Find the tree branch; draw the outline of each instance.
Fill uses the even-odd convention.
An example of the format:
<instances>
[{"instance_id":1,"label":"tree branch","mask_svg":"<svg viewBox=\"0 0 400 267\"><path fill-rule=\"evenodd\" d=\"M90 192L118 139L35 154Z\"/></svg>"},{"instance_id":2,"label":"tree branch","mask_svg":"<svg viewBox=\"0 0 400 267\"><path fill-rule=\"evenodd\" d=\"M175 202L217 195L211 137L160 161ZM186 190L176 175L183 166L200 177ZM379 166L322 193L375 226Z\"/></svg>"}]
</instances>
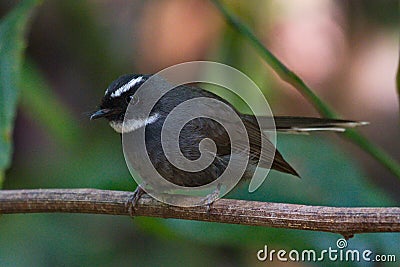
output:
<instances>
[{"instance_id":1,"label":"tree branch","mask_svg":"<svg viewBox=\"0 0 400 267\"><path fill-rule=\"evenodd\" d=\"M386 232L400 232L400 207L375 208L353 207L331 207L262 202L227 199L220 199L213 204L209 212L207 212L207 207L181 207L171 206L158 202L145 194L139 201L135 212L135 216L144 216L192 220L271 227L320 231L339 233L348 238L357 233ZM84 213L119 215L129 215L128 202L133 192L101 190L95 189L37 189L35 190L0 190L0 214L51 212Z\"/></svg>"}]
</instances>

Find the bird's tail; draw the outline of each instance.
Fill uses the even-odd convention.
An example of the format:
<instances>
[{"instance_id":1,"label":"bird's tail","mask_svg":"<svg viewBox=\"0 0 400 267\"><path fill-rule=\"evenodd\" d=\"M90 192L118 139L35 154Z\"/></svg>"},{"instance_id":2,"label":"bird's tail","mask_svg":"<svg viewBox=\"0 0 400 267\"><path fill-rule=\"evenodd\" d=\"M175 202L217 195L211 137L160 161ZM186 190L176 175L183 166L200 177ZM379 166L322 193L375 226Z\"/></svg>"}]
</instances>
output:
<instances>
[{"instance_id":1,"label":"bird's tail","mask_svg":"<svg viewBox=\"0 0 400 267\"><path fill-rule=\"evenodd\" d=\"M257 124L259 124L263 132L267 132L275 129L279 132L294 133L307 133L317 131L325 131L344 132L346 129L369 124L368 122L362 122L347 120L323 118L306 117L278 116L274 117L274 124L271 117L257 116ZM300 177L296 170L289 164L277 150L275 150L275 156L271 168L281 172L291 174ZM255 117L251 115L241 115L245 123L250 121L250 125L253 125L255 121ZM271 162L267 160L266 162Z\"/></svg>"},{"instance_id":2,"label":"bird's tail","mask_svg":"<svg viewBox=\"0 0 400 267\"><path fill-rule=\"evenodd\" d=\"M337 119L323 118L307 117L283 116L274 116L274 123L272 123L271 117L261 116L257 116L257 121L261 123L259 124L263 132L264 131L269 131L274 129L279 132L296 133L307 133L317 131L325 131L344 132L347 128L351 128L359 126L368 125L368 122L347 120ZM251 115L243 115L243 119L247 121L254 122L255 117Z\"/></svg>"},{"instance_id":3,"label":"bird's tail","mask_svg":"<svg viewBox=\"0 0 400 267\"><path fill-rule=\"evenodd\" d=\"M276 130L282 132L298 132L302 133L302 132L325 131L329 131L344 132L346 129L369 124L368 122L363 122L347 120L336 119L322 118L304 117L282 116L274 117Z\"/></svg>"}]
</instances>

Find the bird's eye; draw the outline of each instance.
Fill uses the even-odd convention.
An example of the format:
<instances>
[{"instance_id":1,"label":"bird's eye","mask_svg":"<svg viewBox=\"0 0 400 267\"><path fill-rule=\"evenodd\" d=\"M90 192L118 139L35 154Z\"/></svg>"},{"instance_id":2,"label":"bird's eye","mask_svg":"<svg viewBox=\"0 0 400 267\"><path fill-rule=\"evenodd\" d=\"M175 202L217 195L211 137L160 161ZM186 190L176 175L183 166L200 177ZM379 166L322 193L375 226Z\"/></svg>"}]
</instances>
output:
<instances>
[{"instance_id":1,"label":"bird's eye","mask_svg":"<svg viewBox=\"0 0 400 267\"><path fill-rule=\"evenodd\" d=\"M126 97L126 100L127 104L136 104L138 101L138 97L135 95L130 95Z\"/></svg>"}]
</instances>

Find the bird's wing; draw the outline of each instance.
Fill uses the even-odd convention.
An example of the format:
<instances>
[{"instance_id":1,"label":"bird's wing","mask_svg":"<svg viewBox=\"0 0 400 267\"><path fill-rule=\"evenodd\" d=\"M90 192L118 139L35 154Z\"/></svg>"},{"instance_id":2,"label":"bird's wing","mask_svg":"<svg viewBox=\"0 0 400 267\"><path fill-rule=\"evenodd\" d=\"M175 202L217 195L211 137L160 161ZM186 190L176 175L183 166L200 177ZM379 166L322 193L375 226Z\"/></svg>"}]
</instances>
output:
<instances>
[{"instance_id":1,"label":"bird's wing","mask_svg":"<svg viewBox=\"0 0 400 267\"><path fill-rule=\"evenodd\" d=\"M274 169L278 171L294 175L300 177L296 170L285 160L281 154L270 141L267 136L263 133L255 120L248 120L244 119L243 121L246 127L251 145L251 154L259 160L259 166L261 167ZM261 155L261 149L263 152ZM271 156L275 156L272 159ZM272 166L270 165L272 161Z\"/></svg>"},{"instance_id":2,"label":"bird's wing","mask_svg":"<svg viewBox=\"0 0 400 267\"><path fill-rule=\"evenodd\" d=\"M221 124L212 119L196 118L184 126L188 127L187 131L181 131L181 139L186 141L180 143L180 147L184 155L194 159L200 156L198 148L198 141L208 137L213 140L217 147L217 156L222 156L230 155L232 150L239 154L247 155L248 149L247 143L244 141L247 136L243 136L243 141L233 142L232 148L228 133ZM242 120L248 136L248 142L250 145L250 156L249 160L258 162L260 167L266 168L270 168L297 176L299 176L297 172L287 163L283 157L275 147L269 140L265 134L261 132L257 124L249 120ZM192 138L194 133L197 135L196 138ZM191 136L184 136L185 134ZM263 152L261 155L261 148Z\"/></svg>"}]
</instances>

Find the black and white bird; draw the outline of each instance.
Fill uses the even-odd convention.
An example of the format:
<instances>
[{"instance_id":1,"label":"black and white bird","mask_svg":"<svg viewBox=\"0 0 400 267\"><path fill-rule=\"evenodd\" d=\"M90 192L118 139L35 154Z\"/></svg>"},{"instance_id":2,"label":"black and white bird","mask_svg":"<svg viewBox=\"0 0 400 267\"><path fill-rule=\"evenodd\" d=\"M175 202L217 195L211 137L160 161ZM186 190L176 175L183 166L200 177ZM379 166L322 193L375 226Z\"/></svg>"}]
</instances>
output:
<instances>
[{"instance_id":1,"label":"black and white bird","mask_svg":"<svg viewBox=\"0 0 400 267\"><path fill-rule=\"evenodd\" d=\"M252 170L251 166L257 164L261 167L265 166L274 170L292 175L299 176L297 172L283 157L268 140L267 136L260 127L255 116L241 113L225 100L218 96L197 86L187 85L178 86L163 96L153 108L149 116L124 122L125 114L129 104L138 101L146 103L146 99L135 99L134 94L143 83L151 77L151 75L133 74L126 74L113 81L106 90L98 110L91 115L90 120L101 118L107 119L111 127L118 133L134 131L142 127L146 127L145 141L149 157L158 172L167 180L177 185L188 187L193 187L207 184L218 178L224 170L231 156L232 150L228 134L221 125L211 119L203 118L198 118L187 123L180 133L179 140L180 149L185 157L193 161L200 156L199 147L199 142L205 138L213 140L217 147L216 157L212 164L202 171L188 173L177 168L169 162L161 150L161 130L168 114L179 104L190 99L205 97L215 99L227 104L238 114L246 129L250 146L248 170ZM348 128L363 125L368 123L346 120L305 117L281 116L274 117L276 132L296 132L305 133L317 131L326 131L343 132ZM266 149L273 149L275 153L274 158L260 158L261 143L262 139L268 144ZM245 173L244 178L250 176Z\"/></svg>"}]
</instances>

